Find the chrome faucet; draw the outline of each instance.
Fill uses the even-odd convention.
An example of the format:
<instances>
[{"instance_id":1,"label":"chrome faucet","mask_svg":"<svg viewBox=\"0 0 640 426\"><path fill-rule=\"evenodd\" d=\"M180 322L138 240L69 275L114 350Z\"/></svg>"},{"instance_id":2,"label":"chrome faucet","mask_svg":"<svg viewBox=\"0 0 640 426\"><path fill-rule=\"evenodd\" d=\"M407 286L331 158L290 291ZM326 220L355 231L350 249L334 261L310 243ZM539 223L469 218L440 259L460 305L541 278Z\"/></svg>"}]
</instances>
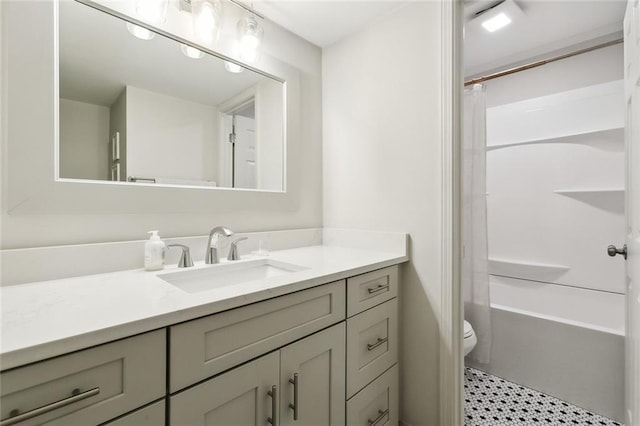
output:
<instances>
[{"instance_id":1,"label":"chrome faucet","mask_svg":"<svg viewBox=\"0 0 640 426\"><path fill-rule=\"evenodd\" d=\"M240 260L240 254L238 253L237 244L240 242L248 239L248 237L242 237L237 239L231 243L228 255L227 260L232 261Z\"/></svg>"},{"instance_id":2,"label":"chrome faucet","mask_svg":"<svg viewBox=\"0 0 640 426\"><path fill-rule=\"evenodd\" d=\"M205 263L208 264L214 264L219 263L217 240L220 234L226 237L232 236L234 233L229 228L222 226L217 226L210 231L208 242L206 250ZM212 242L214 237L216 237L216 246L212 247Z\"/></svg>"}]
</instances>

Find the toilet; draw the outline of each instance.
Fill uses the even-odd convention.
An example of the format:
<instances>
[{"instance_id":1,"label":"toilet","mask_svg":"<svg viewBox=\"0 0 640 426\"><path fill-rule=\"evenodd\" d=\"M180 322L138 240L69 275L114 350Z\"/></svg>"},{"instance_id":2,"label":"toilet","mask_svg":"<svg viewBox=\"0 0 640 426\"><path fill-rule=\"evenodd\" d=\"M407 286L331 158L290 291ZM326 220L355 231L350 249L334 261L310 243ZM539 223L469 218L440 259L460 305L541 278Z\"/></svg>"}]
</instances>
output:
<instances>
[{"instance_id":1,"label":"toilet","mask_svg":"<svg viewBox=\"0 0 640 426\"><path fill-rule=\"evenodd\" d=\"M475 346L477 342L477 338L475 333L470 323L465 320L464 323L464 354L465 356L471 352Z\"/></svg>"}]
</instances>

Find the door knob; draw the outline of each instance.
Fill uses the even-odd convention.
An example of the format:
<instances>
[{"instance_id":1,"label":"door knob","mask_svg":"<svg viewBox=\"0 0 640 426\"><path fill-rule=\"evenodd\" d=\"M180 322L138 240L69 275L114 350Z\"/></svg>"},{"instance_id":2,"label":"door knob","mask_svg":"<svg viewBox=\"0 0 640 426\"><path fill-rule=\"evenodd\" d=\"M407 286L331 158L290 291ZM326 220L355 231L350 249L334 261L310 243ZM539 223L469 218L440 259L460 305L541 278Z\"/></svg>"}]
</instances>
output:
<instances>
[{"instance_id":1,"label":"door knob","mask_svg":"<svg viewBox=\"0 0 640 426\"><path fill-rule=\"evenodd\" d=\"M626 258L627 260L627 245L625 244L622 249L618 249L617 247L613 245L609 245L607 248L607 252L609 256L613 257L617 255L618 254L622 254L625 260Z\"/></svg>"}]
</instances>

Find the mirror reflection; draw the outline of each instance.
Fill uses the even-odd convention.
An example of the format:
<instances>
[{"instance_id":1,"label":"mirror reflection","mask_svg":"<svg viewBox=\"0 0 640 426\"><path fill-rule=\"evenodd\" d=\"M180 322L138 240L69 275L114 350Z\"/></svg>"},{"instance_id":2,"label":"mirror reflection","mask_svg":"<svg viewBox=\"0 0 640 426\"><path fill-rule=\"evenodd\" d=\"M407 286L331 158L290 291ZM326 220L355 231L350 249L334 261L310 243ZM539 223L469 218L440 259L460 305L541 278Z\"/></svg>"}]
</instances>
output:
<instances>
[{"instance_id":1,"label":"mirror reflection","mask_svg":"<svg viewBox=\"0 0 640 426\"><path fill-rule=\"evenodd\" d=\"M65 178L152 184L259 189L280 191L284 189L284 86L282 82L230 63L160 35L147 32L147 37L134 37L135 27L120 19L77 2L59 2L59 178Z\"/></svg>"}]
</instances>

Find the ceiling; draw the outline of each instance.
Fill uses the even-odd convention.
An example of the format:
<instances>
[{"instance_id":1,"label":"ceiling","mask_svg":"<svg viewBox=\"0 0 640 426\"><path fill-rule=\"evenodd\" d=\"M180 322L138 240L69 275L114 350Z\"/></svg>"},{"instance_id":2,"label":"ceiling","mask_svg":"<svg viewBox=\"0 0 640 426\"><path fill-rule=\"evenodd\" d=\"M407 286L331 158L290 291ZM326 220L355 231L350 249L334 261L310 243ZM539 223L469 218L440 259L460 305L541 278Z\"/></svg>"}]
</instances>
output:
<instances>
[{"instance_id":1,"label":"ceiling","mask_svg":"<svg viewBox=\"0 0 640 426\"><path fill-rule=\"evenodd\" d=\"M524 11L524 16L510 25L493 33L489 33L477 25L466 25L464 47L465 73L467 77L471 77L542 58L548 56L552 52L561 52L622 37L622 24L627 0L516 0L516 4ZM475 13L500 2L495 0L468 0L465 4L465 19L467 24Z\"/></svg>"},{"instance_id":2,"label":"ceiling","mask_svg":"<svg viewBox=\"0 0 640 426\"><path fill-rule=\"evenodd\" d=\"M361 0L357 1L307 0L302 1L298 0L266 0L254 2L253 6L256 10L278 24L308 41L320 47L326 47L348 36L373 23L408 2L408 0Z\"/></svg>"},{"instance_id":3,"label":"ceiling","mask_svg":"<svg viewBox=\"0 0 640 426\"><path fill-rule=\"evenodd\" d=\"M626 0L515 0L524 12L524 17L508 27L494 33L467 30L465 41L465 75L471 76L525 62L556 52L614 39L620 37ZM411 0L361 0L357 1L305 0L263 0L254 2L254 7L273 21L320 47L326 47L354 33L384 17ZM465 0L465 20L479 11L500 2L500 0Z\"/></svg>"},{"instance_id":4,"label":"ceiling","mask_svg":"<svg viewBox=\"0 0 640 426\"><path fill-rule=\"evenodd\" d=\"M525 13L523 17L501 30L489 33L476 26L467 26L464 46L465 75L470 77L541 58L556 52L620 37L626 0L515 0ZM89 40L89 36L77 37L80 33L92 35L92 29L97 28L100 14L88 18L79 21L85 23L84 29L74 28L67 34L61 34L61 44L71 47L61 58L61 67L73 62L81 72L62 75L61 90L82 86L83 75L108 74L112 87L103 86L103 93L98 93L103 105L122 88L115 85L122 81L129 81L133 84L152 84L149 90L167 85L166 81L153 81L157 75L143 66L151 62L143 53L156 44L163 42L161 36L150 42L139 43L125 31L121 22L112 19L113 35L99 40ZM374 23L395 10L407 4L410 0L361 0L357 1L297 0L264 0L255 2L254 7L273 21L320 47L326 47ZM207 95L218 98L204 101L202 86L189 83L201 80L172 79L171 84L175 84L175 95L185 90L193 95L193 99L205 103L212 103L256 81L246 72L236 76L233 86L225 86L223 91ZM194 68L193 72L211 77L211 73L227 75L220 63L201 68L201 61L193 61L180 54L169 57L169 63L152 63L156 69L172 69L172 65L189 68ZM499 2L501 0L466 0L465 5L465 21L469 20L475 13ZM140 75L135 77L118 76L118 71L126 68L140 69ZM96 49L96 43L111 41L111 45ZM102 51L107 57L98 57ZM178 50L174 45L166 48Z\"/></svg>"}]
</instances>

